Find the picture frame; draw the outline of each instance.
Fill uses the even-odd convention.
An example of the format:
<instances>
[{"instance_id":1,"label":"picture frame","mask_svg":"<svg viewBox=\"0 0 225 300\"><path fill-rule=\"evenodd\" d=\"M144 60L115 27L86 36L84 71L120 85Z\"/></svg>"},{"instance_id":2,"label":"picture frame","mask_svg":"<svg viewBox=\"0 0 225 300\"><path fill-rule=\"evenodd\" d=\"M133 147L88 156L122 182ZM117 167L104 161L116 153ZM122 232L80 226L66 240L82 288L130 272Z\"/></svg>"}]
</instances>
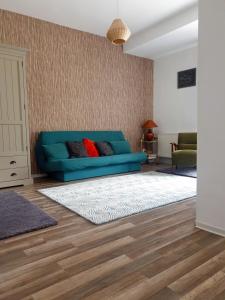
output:
<instances>
[{"instance_id":1,"label":"picture frame","mask_svg":"<svg viewBox=\"0 0 225 300\"><path fill-rule=\"evenodd\" d=\"M185 88L189 87L196 86L196 68L191 68L193 69L189 69L182 71L178 72L177 75L177 87L178 89Z\"/></svg>"}]
</instances>

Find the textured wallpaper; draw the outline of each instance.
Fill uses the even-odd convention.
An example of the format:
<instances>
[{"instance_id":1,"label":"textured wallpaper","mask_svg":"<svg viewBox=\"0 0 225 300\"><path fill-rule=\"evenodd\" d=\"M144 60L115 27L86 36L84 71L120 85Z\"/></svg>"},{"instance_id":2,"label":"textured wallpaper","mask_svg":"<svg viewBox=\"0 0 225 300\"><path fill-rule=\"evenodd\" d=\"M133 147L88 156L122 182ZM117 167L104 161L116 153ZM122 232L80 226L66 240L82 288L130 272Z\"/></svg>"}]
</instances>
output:
<instances>
[{"instance_id":1,"label":"textured wallpaper","mask_svg":"<svg viewBox=\"0 0 225 300\"><path fill-rule=\"evenodd\" d=\"M0 10L0 42L6 44L28 49L27 60L27 81L29 112L29 122L31 149L32 169L33 174L39 172L35 163L34 146L39 131L48 130L122 130L132 145L133 150L138 150L141 133L141 124L148 118L152 118L153 61L123 54L122 48L111 45L105 38L71 29L51 23L9 12Z\"/></svg>"}]
</instances>

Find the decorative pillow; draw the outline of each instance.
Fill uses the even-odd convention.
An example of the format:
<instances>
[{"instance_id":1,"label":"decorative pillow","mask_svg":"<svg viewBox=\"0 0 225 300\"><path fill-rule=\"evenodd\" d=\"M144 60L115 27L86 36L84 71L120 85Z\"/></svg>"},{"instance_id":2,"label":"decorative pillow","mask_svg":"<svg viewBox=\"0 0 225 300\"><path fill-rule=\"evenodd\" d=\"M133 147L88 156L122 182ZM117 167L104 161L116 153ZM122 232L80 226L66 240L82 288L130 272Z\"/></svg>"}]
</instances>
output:
<instances>
[{"instance_id":1,"label":"decorative pillow","mask_svg":"<svg viewBox=\"0 0 225 300\"><path fill-rule=\"evenodd\" d=\"M65 144L63 143L55 143L57 144L42 145L45 155L48 160L64 159L68 159L69 157L69 153Z\"/></svg>"},{"instance_id":2,"label":"decorative pillow","mask_svg":"<svg viewBox=\"0 0 225 300\"><path fill-rule=\"evenodd\" d=\"M103 156L110 156L114 154L114 153L111 146L108 142L96 142L95 144L97 148L100 155Z\"/></svg>"},{"instance_id":3,"label":"decorative pillow","mask_svg":"<svg viewBox=\"0 0 225 300\"><path fill-rule=\"evenodd\" d=\"M84 147L86 148L87 153L89 157L98 157L99 155L99 154L94 142L92 140L85 138L83 140Z\"/></svg>"},{"instance_id":4,"label":"decorative pillow","mask_svg":"<svg viewBox=\"0 0 225 300\"><path fill-rule=\"evenodd\" d=\"M125 140L126 141L110 141L110 143L114 152L114 154L122 154L131 153L131 148L129 142Z\"/></svg>"},{"instance_id":5,"label":"decorative pillow","mask_svg":"<svg viewBox=\"0 0 225 300\"><path fill-rule=\"evenodd\" d=\"M85 147L83 143L82 142L78 142L76 141L74 142L66 142L67 147L69 152L70 157L77 157L75 158L87 157L88 155Z\"/></svg>"}]
</instances>

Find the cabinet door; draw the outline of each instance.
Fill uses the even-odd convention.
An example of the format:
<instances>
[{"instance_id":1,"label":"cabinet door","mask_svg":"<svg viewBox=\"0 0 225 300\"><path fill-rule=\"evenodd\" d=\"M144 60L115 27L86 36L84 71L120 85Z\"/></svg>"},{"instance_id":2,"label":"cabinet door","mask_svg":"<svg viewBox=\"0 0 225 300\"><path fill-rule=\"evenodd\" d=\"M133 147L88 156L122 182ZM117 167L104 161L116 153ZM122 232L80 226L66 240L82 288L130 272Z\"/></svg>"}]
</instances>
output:
<instances>
[{"instance_id":1,"label":"cabinet door","mask_svg":"<svg viewBox=\"0 0 225 300\"><path fill-rule=\"evenodd\" d=\"M26 154L27 150L26 143L26 123L24 101L24 80L23 63L21 58L14 56L0 54L0 156L7 155L15 155Z\"/></svg>"}]
</instances>

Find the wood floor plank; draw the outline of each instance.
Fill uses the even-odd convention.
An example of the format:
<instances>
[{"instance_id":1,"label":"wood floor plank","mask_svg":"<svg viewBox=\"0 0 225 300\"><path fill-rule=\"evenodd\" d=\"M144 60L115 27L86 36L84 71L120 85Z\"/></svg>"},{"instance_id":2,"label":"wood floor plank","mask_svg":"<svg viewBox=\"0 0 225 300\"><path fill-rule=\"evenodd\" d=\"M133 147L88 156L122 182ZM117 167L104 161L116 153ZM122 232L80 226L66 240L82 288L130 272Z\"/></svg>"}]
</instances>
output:
<instances>
[{"instance_id":1,"label":"wood floor plank","mask_svg":"<svg viewBox=\"0 0 225 300\"><path fill-rule=\"evenodd\" d=\"M180 297L171 290L169 288L165 288L163 289L159 292L153 296L152 295L151 300L180 300Z\"/></svg>"},{"instance_id":2,"label":"wood floor plank","mask_svg":"<svg viewBox=\"0 0 225 300\"><path fill-rule=\"evenodd\" d=\"M0 282L1 283L11 278L15 277L19 275L23 272L26 272L35 269L35 268L46 267L46 265L54 263L63 258L67 257L71 254L72 256L75 252L75 249L70 249L59 253L36 260L31 261L33 262L25 263L24 266L21 262L21 266L15 268L14 269L13 264L10 269L5 272L2 271L2 267L1 269Z\"/></svg>"},{"instance_id":3,"label":"wood floor plank","mask_svg":"<svg viewBox=\"0 0 225 300\"><path fill-rule=\"evenodd\" d=\"M71 277L65 280L59 282L51 286L32 295L34 299L35 300L46 299L50 300L62 295L67 292L74 289L79 286L96 278L103 276L105 273L110 272L119 267L128 264L131 260L127 257L125 255L116 258L103 264L81 273L77 275Z\"/></svg>"},{"instance_id":4,"label":"wood floor plank","mask_svg":"<svg viewBox=\"0 0 225 300\"><path fill-rule=\"evenodd\" d=\"M203 299L211 300L213 299L219 294L225 290L225 268L222 269L209 278L198 285L192 290L188 293L181 297L181 300L205 300Z\"/></svg>"},{"instance_id":5,"label":"wood floor plank","mask_svg":"<svg viewBox=\"0 0 225 300\"><path fill-rule=\"evenodd\" d=\"M224 300L225 298L225 290L224 290L221 292L212 299L214 300Z\"/></svg>"},{"instance_id":6,"label":"wood floor plank","mask_svg":"<svg viewBox=\"0 0 225 300\"><path fill-rule=\"evenodd\" d=\"M0 295L0 299L9 300L19 300L31 295L38 290L44 289L45 288L51 285L54 285L55 283L68 277L68 275L65 271L61 270L56 271L52 273L50 268L49 272L43 276L36 279L34 279L28 283L24 285L24 284L16 288L11 289L4 293Z\"/></svg>"},{"instance_id":7,"label":"wood floor plank","mask_svg":"<svg viewBox=\"0 0 225 300\"><path fill-rule=\"evenodd\" d=\"M57 219L59 225L10 238L6 240L0 241L0 300L83 300L106 300L110 299L121 300L176 300L184 299L225 300L225 238L195 228L195 198L190 199L148 211L106 224L97 226L53 201L40 194L37 190L43 188L62 185L62 183L49 179L40 179L32 186L11 188L38 206L51 216ZM153 168L148 165L147 170Z\"/></svg>"},{"instance_id":8,"label":"wood floor plank","mask_svg":"<svg viewBox=\"0 0 225 300\"><path fill-rule=\"evenodd\" d=\"M111 298L114 300L122 300L126 299L133 300L143 300L150 299L151 293L150 286L149 288L150 283L150 279L144 279L138 284L136 284L129 288L125 290L121 293Z\"/></svg>"},{"instance_id":9,"label":"wood floor plank","mask_svg":"<svg viewBox=\"0 0 225 300\"><path fill-rule=\"evenodd\" d=\"M182 277L175 281L171 284L169 286L173 291L177 293L181 296L183 296L194 289L199 285L208 279L212 277L216 273L220 271L224 268L225 268L225 251L222 251L222 252L215 256L211 258L203 264L202 264L191 271L191 272L187 273Z\"/></svg>"},{"instance_id":10,"label":"wood floor plank","mask_svg":"<svg viewBox=\"0 0 225 300\"><path fill-rule=\"evenodd\" d=\"M57 272L61 270L59 266L55 264L50 265L49 263L48 268L44 267L42 267L22 273L14 278L14 277L1 283L0 286L0 295L9 291L10 289L11 291L21 287L22 286L26 284L26 285L33 281L34 281L39 278L42 278L49 274L50 272L53 273Z\"/></svg>"},{"instance_id":11,"label":"wood floor plank","mask_svg":"<svg viewBox=\"0 0 225 300\"><path fill-rule=\"evenodd\" d=\"M106 282L105 278L102 280L94 280L89 283L82 286L63 295L63 299L66 300L76 299L95 300L107 300L112 298L116 295L123 292L126 289L143 281L146 277L140 273L136 272L133 273L123 277L122 278L117 280L115 279L113 284L107 285ZM60 298L56 298L55 300L60 300Z\"/></svg>"},{"instance_id":12,"label":"wood floor plank","mask_svg":"<svg viewBox=\"0 0 225 300\"><path fill-rule=\"evenodd\" d=\"M61 260L57 263L64 269L65 269L72 266L73 265L79 264L90 259L95 259L99 256L104 255L109 252L119 248L125 245L128 245L132 243L135 239L131 237L128 236L108 243L90 250L85 251L84 253L80 253Z\"/></svg>"},{"instance_id":13,"label":"wood floor plank","mask_svg":"<svg viewBox=\"0 0 225 300\"><path fill-rule=\"evenodd\" d=\"M169 285L180 277L194 269L196 267L202 264L208 260L213 256L217 255L224 249L225 245L225 241L223 240L207 247L202 250L198 251L194 254L174 264L167 269L166 264L162 266L162 262L154 263L154 265L145 267L143 269L144 274L151 279L149 286L151 287L151 291L152 295L158 292ZM160 268L163 268L164 270L160 272Z\"/></svg>"}]
</instances>

